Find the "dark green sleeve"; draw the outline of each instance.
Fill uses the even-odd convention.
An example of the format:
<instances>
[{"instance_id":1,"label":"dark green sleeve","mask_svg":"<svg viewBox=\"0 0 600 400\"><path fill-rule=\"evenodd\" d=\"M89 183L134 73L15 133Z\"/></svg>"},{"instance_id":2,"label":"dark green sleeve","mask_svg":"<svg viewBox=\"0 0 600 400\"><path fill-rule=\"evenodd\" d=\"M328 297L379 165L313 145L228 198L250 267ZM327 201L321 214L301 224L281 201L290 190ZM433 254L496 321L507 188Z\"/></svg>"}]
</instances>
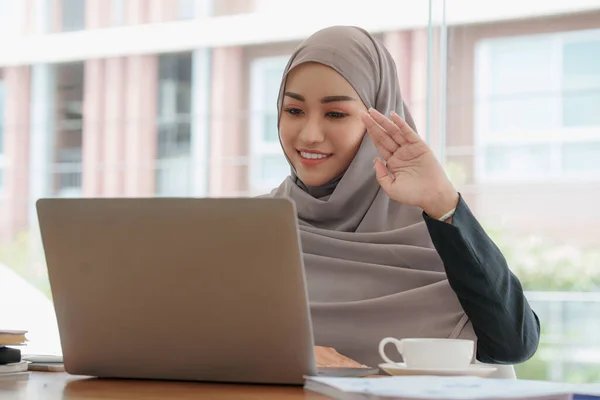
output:
<instances>
[{"instance_id":1,"label":"dark green sleeve","mask_svg":"<svg viewBox=\"0 0 600 400\"><path fill-rule=\"evenodd\" d=\"M481 226L461 196L451 223L439 221L423 213L432 241L444 264L450 285L455 292L465 312L471 321L478 339L477 350L477 359L483 363L512 364L523 362L532 357L538 347L540 335L540 327L538 317L532 310L525 296L519 280L510 270L502 253Z\"/></svg>"}]
</instances>

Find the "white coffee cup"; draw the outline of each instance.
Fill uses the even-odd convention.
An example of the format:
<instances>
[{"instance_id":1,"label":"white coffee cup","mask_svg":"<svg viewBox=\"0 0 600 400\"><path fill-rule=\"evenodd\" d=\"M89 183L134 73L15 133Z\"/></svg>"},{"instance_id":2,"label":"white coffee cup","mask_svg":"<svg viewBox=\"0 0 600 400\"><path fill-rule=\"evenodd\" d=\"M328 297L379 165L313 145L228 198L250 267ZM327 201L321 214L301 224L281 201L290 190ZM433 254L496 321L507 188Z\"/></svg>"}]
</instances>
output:
<instances>
[{"instance_id":1,"label":"white coffee cup","mask_svg":"<svg viewBox=\"0 0 600 400\"><path fill-rule=\"evenodd\" d=\"M379 345L379 352L381 356L387 363L394 364L399 364L398 361L391 360L385 353L385 346L390 343L394 343L398 351L402 356L406 367L411 368L436 369L463 369L468 367L472 363L474 352L474 342L470 340L454 339L408 338L399 340L391 337L382 339Z\"/></svg>"}]
</instances>

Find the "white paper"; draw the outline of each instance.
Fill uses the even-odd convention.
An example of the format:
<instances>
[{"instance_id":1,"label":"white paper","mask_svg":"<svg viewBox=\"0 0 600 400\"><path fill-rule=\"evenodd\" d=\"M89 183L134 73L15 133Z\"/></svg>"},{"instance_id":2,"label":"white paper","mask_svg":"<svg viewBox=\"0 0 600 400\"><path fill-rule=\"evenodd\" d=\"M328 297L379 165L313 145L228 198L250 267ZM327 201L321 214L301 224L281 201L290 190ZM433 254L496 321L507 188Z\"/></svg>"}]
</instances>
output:
<instances>
[{"instance_id":1,"label":"white paper","mask_svg":"<svg viewBox=\"0 0 600 400\"><path fill-rule=\"evenodd\" d=\"M319 377L309 378L309 380L333 387L343 392L349 392L377 397L416 399L465 400L486 399L522 399L526 398L563 399L570 399L572 394L579 393L588 395L600 399L600 385L578 385L540 381L497 379L470 377L403 376L370 378L337 378Z\"/></svg>"}]
</instances>

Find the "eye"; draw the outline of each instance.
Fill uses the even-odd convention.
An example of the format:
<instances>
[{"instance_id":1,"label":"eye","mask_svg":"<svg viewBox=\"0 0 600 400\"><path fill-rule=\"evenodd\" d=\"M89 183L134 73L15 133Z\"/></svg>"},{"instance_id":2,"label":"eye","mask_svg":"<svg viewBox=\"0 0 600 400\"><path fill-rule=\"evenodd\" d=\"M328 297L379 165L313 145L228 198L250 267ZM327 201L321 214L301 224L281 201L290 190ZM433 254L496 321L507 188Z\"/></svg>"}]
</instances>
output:
<instances>
[{"instance_id":1,"label":"eye","mask_svg":"<svg viewBox=\"0 0 600 400\"><path fill-rule=\"evenodd\" d=\"M290 107L290 108L283 109L285 110L283 111L291 115L300 115L302 112L303 111L297 108Z\"/></svg>"},{"instance_id":2,"label":"eye","mask_svg":"<svg viewBox=\"0 0 600 400\"><path fill-rule=\"evenodd\" d=\"M335 112L334 111L326 113L326 116L335 119L340 119L345 117L349 115L348 114L340 112Z\"/></svg>"}]
</instances>

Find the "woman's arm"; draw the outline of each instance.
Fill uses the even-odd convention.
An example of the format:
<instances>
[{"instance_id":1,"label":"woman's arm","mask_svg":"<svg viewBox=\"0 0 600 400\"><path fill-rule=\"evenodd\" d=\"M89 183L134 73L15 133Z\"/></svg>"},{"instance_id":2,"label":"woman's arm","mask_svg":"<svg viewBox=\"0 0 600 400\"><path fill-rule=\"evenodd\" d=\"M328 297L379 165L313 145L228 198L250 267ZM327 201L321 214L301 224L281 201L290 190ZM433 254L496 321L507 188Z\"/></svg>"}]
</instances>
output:
<instances>
[{"instance_id":1,"label":"woman's arm","mask_svg":"<svg viewBox=\"0 0 600 400\"><path fill-rule=\"evenodd\" d=\"M471 322L478 339L477 350L477 359L484 363L507 364L519 363L530 359L537 349L540 335L540 327L538 318L532 310L525 297L519 279L509 270L506 260L498 248L485 232L460 195L456 210L452 218L445 222L434 219L424 213L424 218L434 245L444 263L449 282Z\"/></svg>"},{"instance_id":2,"label":"woman's arm","mask_svg":"<svg viewBox=\"0 0 600 400\"><path fill-rule=\"evenodd\" d=\"M444 263L450 284L471 321L478 339L477 360L490 363L517 363L529 359L536 351L539 341L539 322L526 300L519 281L510 271L502 254L484 231L459 195L429 146L401 116L393 112L390 119L374 109L369 109L368 113L362 113L362 120L381 157L374 160L375 176L381 187L391 199L401 204L417 206L424 210L424 216L433 242ZM451 220L444 222L437 220L454 206L458 205Z\"/></svg>"}]
</instances>

